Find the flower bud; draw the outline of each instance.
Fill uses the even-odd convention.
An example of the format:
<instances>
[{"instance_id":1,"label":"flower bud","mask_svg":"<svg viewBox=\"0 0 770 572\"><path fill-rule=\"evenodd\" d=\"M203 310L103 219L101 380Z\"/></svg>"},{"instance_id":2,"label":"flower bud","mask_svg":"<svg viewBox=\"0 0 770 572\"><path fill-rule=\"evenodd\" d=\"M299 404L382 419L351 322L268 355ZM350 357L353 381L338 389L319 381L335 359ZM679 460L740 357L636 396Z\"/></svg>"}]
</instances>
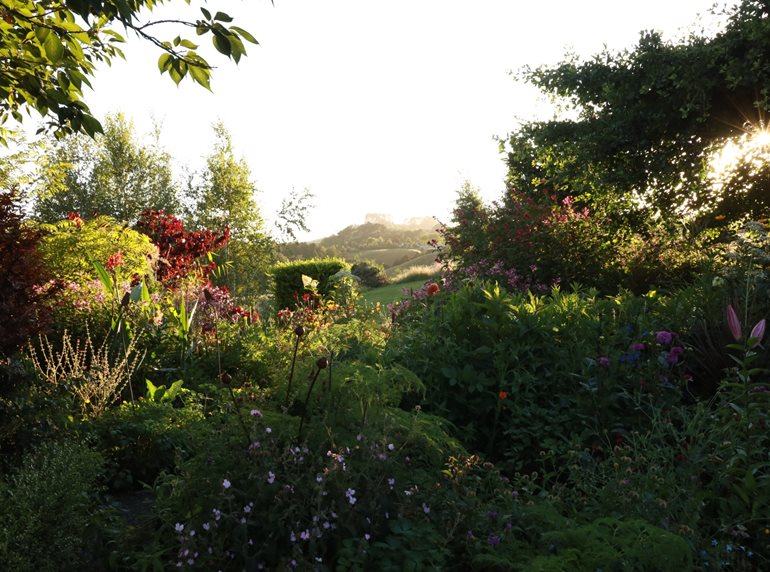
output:
<instances>
[{"instance_id":1,"label":"flower bud","mask_svg":"<svg viewBox=\"0 0 770 572\"><path fill-rule=\"evenodd\" d=\"M298 338L303 336L305 334L305 330L302 325L298 325L294 330L294 333Z\"/></svg>"},{"instance_id":2,"label":"flower bud","mask_svg":"<svg viewBox=\"0 0 770 572\"><path fill-rule=\"evenodd\" d=\"M226 372L225 372L221 374L220 379L221 383L226 384L224 385L229 385L232 380L232 378L230 374Z\"/></svg>"},{"instance_id":3,"label":"flower bud","mask_svg":"<svg viewBox=\"0 0 770 572\"><path fill-rule=\"evenodd\" d=\"M727 316L728 326L732 335L737 342L742 338L741 325L737 315L732 305L730 303L727 307Z\"/></svg>"},{"instance_id":4,"label":"flower bud","mask_svg":"<svg viewBox=\"0 0 770 572\"><path fill-rule=\"evenodd\" d=\"M327 368L329 364L329 360L325 357L322 357L318 359L316 364L319 369L323 369Z\"/></svg>"},{"instance_id":5,"label":"flower bud","mask_svg":"<svg viewBox=\"0 0 770 572\"><path fill-rule=\"evenodd\" d=\"M125 308L129 305L130 299L130 293L126 292L122 298L121 302L121 306Z\"/></svg>"},{"instance_id":6,"label":"flower bud","mask_svg":"<svg viewBox=\"0 0 770 572\"><path fill-rule=\"evenodd\" d=\"M753 344L752 343L752 348L761 343L765 333L766 324L766 320L762 319L755 325L750 334L750 338L755 340Z\"/></svg>"}]
</instances>

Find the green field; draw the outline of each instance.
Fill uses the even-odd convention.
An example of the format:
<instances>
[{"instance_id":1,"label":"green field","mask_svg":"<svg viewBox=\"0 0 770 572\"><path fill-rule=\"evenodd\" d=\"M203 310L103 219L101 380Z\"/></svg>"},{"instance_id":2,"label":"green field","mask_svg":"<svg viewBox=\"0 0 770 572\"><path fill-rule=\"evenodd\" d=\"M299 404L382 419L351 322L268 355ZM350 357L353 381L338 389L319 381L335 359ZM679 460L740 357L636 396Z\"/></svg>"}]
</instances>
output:
<instances>
[{"instance_id":1,"label":"green field","mask_svg":"<svg viewBox=\"0 0 770 572\"><path fill-rule=\"evenodd\" d=\"M426 280L415 280L408 282L389 285L369 290L362 293L364 300L373 305L379 302L383 306L392 303L393 301L406 298L402 289L420 289L424 284Z\"/></svg>"},{"instance_id":2,"label":"green field","mask_svg":"<svg viewBox=\"0 0 770 572\"><path fill-rule=\"evenodd\" d=\"M388 268L401 263L421 256L421 251L417 249L401 248L392 248L389 249L362 250L356 253L356 258L360 260L371 260Z\"/></svg>"}]
</instances>

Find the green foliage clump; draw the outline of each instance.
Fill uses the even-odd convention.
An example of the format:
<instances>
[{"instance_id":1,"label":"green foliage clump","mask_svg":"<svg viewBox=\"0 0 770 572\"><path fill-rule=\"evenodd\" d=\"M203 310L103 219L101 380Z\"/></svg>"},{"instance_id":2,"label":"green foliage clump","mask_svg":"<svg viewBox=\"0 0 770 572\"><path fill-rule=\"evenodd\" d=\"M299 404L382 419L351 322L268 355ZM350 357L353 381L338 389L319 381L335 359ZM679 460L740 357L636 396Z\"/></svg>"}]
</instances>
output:
<instances>
[{"instance_id":1,"label":"green foliage clump","mask_svg":"<svg viewBox=\"0 0 770 572\"><path fill-rule=\"evenodd\" d=\"M341 271L350 271L350 265L343 260L335 258L325 258L283 263L273 267L272 272L274 283L274 289L275 307L279 309L288 308L292 309L297 305L306 289L302 277L307 276L318 282L317 291L321 296L328 296L333 291L333 283L329 280L332 276Z\"/></svg>"},{"instance_id":2,"label":"green foliage clump","mask_svg":"<svg viewBox=\"0 0 770 572\"><path fill-rule=\"evenodd\" d=\"M75 571L91 567L90 557L98 553L98 544L90 541L98 531L93 529L97 525L95 495L98 491L97 482L101 475L103 460L100 454L81 444L71 441L47 442L26 456L21 465L0 484L0 561L5 569L20 572L46 572Z\"/></svg>"},{"instance_id":3,"label":"green foliage clump","mask_svg":"<svg viewBox=\"0 0 770 572\"><path fill-rule=\"evenodd\" d=\"M602 206L586 201L579 203L569 195L560 198L554 193L546 192L533 196L514 190L507 191L500 202L484 204L475 189L467 185L459 193L451 223L441 229L446 245L439 248L439 259L456 279L482 279L497 280L508 289L542 291L554 284L583 284L611 294L625 287L641 294L653 287L687 283L708 260L708 235L702 236L678 226L643 220L630 221Z\"/></svg>"},{"instance_id":4,"label":"green foliage clump","mask_svg":"<svg viewBox=\"0 0 770 572\"><path fill-rule=\"evenodd\" d=\"M657 338L657 331L685 331L688 308L674 308L665 298L654 296L638 297L626 294L613 298L600 298L595 291L566 293L556 289L544 296L509 294L494 284L465 284L455 291L432 296L402 314L388 345L389 356L415 372L427 386L425 406L454 422L465 444L474 451L483 451L494 460L505 460L519 468L533 465L540 450L549 446L562 447L571 433L588 445L610 432L620 434L649 422L645 407L678 404L686 388L683 365L684 349L678 337Z\"/></svg>"},{"instance_id":5,"label":"green foliage clump","mask_svg":"<svg viewBox=\"0 0 770 572\"><path fill-rule=\"evenodd\" d=\"M202 423L203 415L196 407L175 407L169 402L142 401L126 403L100 416L89 419L83 429L94 441L101 451L105 451L105 470L107 482L112 490L118 491L137 489L142 483L151 484L163 470L173 470L177 460L188 456L197 431L206 430Z\"/></svg>"},{"instance_id":6,"label":"green foliage clump","mask_svg":"<svg viewBox=\"0 0 770 572\"><path fill-rule=\"evenodd\" d=\"M580 200L598 201L617 213L634 211L643 217L656 212L671 219L701 213L705 222L718 213L743 215L757 208L767 209L767 161L739 173L732 182L728 178L724 195L723 184L715 185L703 165L727 140L741 137L749 122L756 125L749 130L764 130L763 116L769 106L770 73L764 62L770 36L770 10L765 0L743 0L727 11L726 26L712 37L687 36L684 41L666 42L657 31L642 34L636 48L616 54L607 50L584 62L573 56L556 65L524 70L523 78L546 93L561 99L574 113L568 117L527 122L517 129L503 146L509 167L509 181L523 192L534 196L547 187Z\"/></svg>"},{"instance_id":7,"label":"green foliage clump","mask_svg":"<svg viewBox=\"0 0 770 572\"><path fill-rule=\"evenodd\" d=\"M137 140L133 125L120 113L107 116L104 126L104 133L93 139L81 134L71 135L60 142L49 152L39 159L34 208L36 217L43 222L52 223L63 219L71 212L78 212L85 216L100 214L120 221L134 223L145 210L161 210L176 214L180 209L177 186L173 179L170 154L161 147L157 140L159 133L155 132L155 141L146 144Z\"/></svg>"},{"instance_id":8,"label":"green foliage clump","mask_svg":"<svg viewBox=\"0 0 770 572\"><path fill-rule=\"evenodd\" d=\"M546 532L542 537L542 542L550 547L553 554L535 558L522 569L527 572L554 572L568 570L579 572L612 571L647 571L676 572L692 569L692 554L686 542L678 536L640 520L624 521L612 518L602 518L588 524L568 530Z\"/></svg>"},{"instance_id":9,"label":"green foliage clump","mask_svg":"<svg viewBox=\"0 0 770 572\"><path fill-rule=\"evenodd\" d=\"M374 288L388 284L388 279L385 273L385 269L382 265L372 261L363 261L352 264L350 272L358 278L363 286Z\"/></svg>"},{"instance_id":10,"label":"green foliage clump","mask_svg":"<svg viewBox=\"0 0 770 572\"><path fill-rule=\"evenodd\" d=\"M99 278L92 262L96 261L106 267L110 258L118 252L122 253L120 268L121 275L128 281L134 273L144 278L153 275L152 268L159 254L149 237L105 216L100 216L86 221L74 215L71 219L66 219L53 224L41 224L40 228L43 233L40 249L42 258L46 267L55 278L64 282L82 283Z\"/></svg>"}]
</instances>

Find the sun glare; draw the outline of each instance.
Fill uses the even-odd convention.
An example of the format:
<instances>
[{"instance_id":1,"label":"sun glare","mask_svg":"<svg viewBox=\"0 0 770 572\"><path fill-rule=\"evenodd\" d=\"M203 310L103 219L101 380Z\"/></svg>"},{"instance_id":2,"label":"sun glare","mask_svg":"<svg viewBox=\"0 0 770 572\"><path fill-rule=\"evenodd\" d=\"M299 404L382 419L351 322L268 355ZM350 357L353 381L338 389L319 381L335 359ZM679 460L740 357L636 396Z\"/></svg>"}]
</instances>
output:
<instances>
[{"instance_id":1,"label":"sun glare","mask_svg":"<svg viewBox=\"0 0 770 572\"><path fill-rule=\"evenodd\" d=\"M721 187L738 165L748 161L758 167L767 162L770 157L770 129L766 126L752 128L740 136L729 141L719 150L714 155L709 164L710 177L717 188Z\"/></svg>"}]
</instances>

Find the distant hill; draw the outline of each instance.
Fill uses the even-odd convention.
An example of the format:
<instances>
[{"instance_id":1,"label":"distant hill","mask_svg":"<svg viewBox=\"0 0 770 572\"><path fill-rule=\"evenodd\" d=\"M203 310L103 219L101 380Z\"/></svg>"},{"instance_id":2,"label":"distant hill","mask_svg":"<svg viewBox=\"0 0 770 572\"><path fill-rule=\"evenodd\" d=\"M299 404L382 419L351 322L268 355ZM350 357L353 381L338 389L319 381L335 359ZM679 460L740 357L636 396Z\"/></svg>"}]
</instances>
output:
<instances>
[{"instance_id":1,"label":"distant hill","mask_svg":"<svg viewBox=\"0 0 770 572\"><path fill-rule=\"evenodd\" d=\"M432 217L413 217L402 223L394 223L389 215L377 214L367 214L363 224L349 226L334 235L308 243L292 243L280 245L280 252L286 259L291 260L328 256L337 256L345 259L352 263L365 260L377 262L387 268L401 264L433 251L428 241L441 239L436 229L438 224Z\"/></svg>"}]
</instances>

